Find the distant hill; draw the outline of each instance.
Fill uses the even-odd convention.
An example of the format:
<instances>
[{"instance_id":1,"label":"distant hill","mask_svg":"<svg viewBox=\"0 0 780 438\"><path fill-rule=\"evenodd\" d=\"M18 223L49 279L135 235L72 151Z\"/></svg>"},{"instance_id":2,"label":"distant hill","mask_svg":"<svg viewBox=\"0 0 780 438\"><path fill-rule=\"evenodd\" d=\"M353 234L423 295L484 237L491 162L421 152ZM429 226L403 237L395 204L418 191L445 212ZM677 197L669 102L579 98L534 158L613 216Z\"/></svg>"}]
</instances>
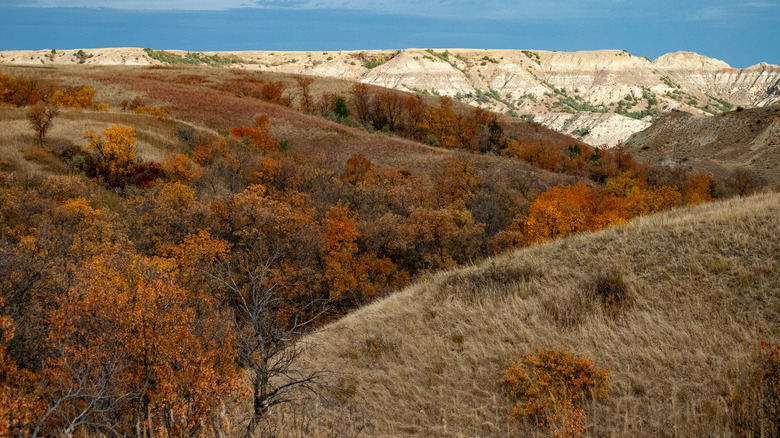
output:
<instances>
[{"instance_id":1,"label":"distant hill","mask_svg":"<svg viewBox=\"0 0 780 438\"><path fill-rule=\"evenodd\" d=\"M632 135L625 143L629 151L641 162L650 165L680 165L690 170L705 171L717 176L726 177L738 169L749 169L770 186L780 187L780 104L766 107L731 111L714 117L696 116L687 112L675 111L665 116L644 131Z\"/></svg>"},{"instance_id":2,"label":"distant hill","mask_svg":"<svg viewBox=\"0 0 780 438\"><path fill-rule=\"evenodd\" d=\"M596 365L612 371L610 392L603 403L587 403L588 436L669 436L673 430L681 436L736 436L730 394L746 380L747 364L762 340L777 343L780 338L780 239L780 196L772 194L685 209L635 220L626 226L563 239L518 251L475 266L438 274L388 298L354 312L312 338L311 367L336 371L341 378L325 393L326 403L278 415L291 434L317 437L362 430L363 436L540 436L535 426L507 419L513 407L498 385L512 357L560 347L591 358ZM616 267L635 300L620 319L613 320L598 308L587 310L577 298L599 272Z\"/></svg>"},{"instance_id":3,"label":"distant hill","mask_svg":"<svg viewBox=\"0 0 780 438\"><path fill-rule=\"evenodd\" d=\"M0 52L0 64L47 65L72 64L99 65L152 65L166 63L198 64L339 78L407 91L451 96L463 102L537 121L550 128L575 136L590 144L612 146L649 126L650 122L675 108L699 114L715 114L740 106L746 107L765 106L780 101L780 67L762 63L743 69L734 69L724 62L690 52L678 52L664 55L653 61L618 50L566 52L519 50L411 49L391 51L267 52L191 52L143 50L138 48L113 49L21 51Z\"/></svg>"}]
</instances>

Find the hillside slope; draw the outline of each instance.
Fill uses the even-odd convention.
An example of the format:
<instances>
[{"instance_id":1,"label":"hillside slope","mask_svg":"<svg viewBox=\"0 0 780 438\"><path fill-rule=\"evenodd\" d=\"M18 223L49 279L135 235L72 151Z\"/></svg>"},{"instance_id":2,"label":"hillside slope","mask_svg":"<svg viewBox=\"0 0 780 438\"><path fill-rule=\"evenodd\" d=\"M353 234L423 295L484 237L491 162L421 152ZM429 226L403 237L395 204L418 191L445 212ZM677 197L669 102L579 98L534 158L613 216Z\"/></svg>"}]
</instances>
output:
<instances>
[{"instance_id":1,"label":"hillside slope","mask_svg":"<svg viewBox=\"0 0 780 438\"><path fill-rule=\"evenodd\" d=\"M57 78L62 80L64 85L88 84L99 90L95 99L118 108L123 100L132 100L136 95L157 106L164 107L174 119L197 128L213 131L224 130L230 126L253 125L256 115L266 115L271 121L270 133L277 138L289 142L291 152L304 154L325 162L340 173L346 161L354 154L362 154L376 165L408 168L413 171L433 175L439 171L441 163L454 156L458 152L429 146L402 138L351 128L318 116L305 114L295 109L274 104L241 94L242 87L254 85L258 80L277 81L283 85L286 95L297 103L299 96L294 76L288 74L248 72L236 69L219 69L194 66L147 67L129 66L91 66L87 68L64 65L41 67L0 66L0 72L17 76L27 76L42 80ZM483 169L499 167L514 175L528 174L544 185L553 185L571 178L540 170L522 161L487 155L474 155L474 161ZM559 146L567 146L579 141L534 123L527 123L521 120L507 120L506 126L507 134L517 138L532 140L543 140ZM331 78L318 78L312 87L312 94L318 97L325 92L347 94L354 83ZM8 118L16 120L20 130L26 127L24 110L4 108ZM83 130L68 138L75 142L80 141ZM127 113L120 111L114 118L120 123Z\"/></svg>"},{"instance_id":2,"label":"hillside slope","mask_svg":"<svg viewBox=\"0 0 780 438\"><path fill-rule=\"evenodd\" d=\"M290 432L313 436L362 431L364 436L530 436L537 429L506 419L511 408L498 383L511 358L559 346L592 359L596 365L612 369L610 396L602 403L588 404L589 436L734 436L732 414L727 407L730 393L746 380L746 365L762 339L776 343L780 340L780 195L771 194L684 209L632 221L628 226L557 240L483 263L479 266L442 273L350 315L312 338L311 366L332 370L334 388L326 393L327 403L300 411L280 412L277 418ZM588 311L573 301L596 273L617 267L635 299L623 316L612 321L599 309Z\"/></svg>"},{"instance_id":3,"label":"hillside slope","mask_svg":"<svg viewBox=\"0 0 780 438\"><path fill-rule=\"evenodd\" d=\"M347 79L407 91L447 95L483 108L530 118L567 134L577 134L588 144L612 146L647 127L659 114L676 108L700 114L714 114L734 106L764 106L780 101L780 67L762 63L743 69L736 69L721 61L690 52L677 52L664 55L653 61L618 50L570 52L513 50L438 49L434 50L410 49L393 51L275 52L266 51L189 53L180 51L158 52L132 48L115 49L16 51L0 52L0 64L45 66L69 64L100 65L158 65L166 62L197 63L246 69ZM606 119L602 113L613 114Z\"/></svg>"},{"instance_id":4,"label":"hillside slope","mask_svg":"<svg viewBox=\"0 0 780 438\"><path fill-rule=\"evenodd\" d=\"M770 186L780 186L780 104L767 107L733 111L713 117L695 116L689 113L676 111L664 117L647 129L632 136L625 143L629 152L641 162L648 165L682 165L690 170L705 171L720 177L728 177L737 169L750 169Z\"/></svg>"}]
</instances>

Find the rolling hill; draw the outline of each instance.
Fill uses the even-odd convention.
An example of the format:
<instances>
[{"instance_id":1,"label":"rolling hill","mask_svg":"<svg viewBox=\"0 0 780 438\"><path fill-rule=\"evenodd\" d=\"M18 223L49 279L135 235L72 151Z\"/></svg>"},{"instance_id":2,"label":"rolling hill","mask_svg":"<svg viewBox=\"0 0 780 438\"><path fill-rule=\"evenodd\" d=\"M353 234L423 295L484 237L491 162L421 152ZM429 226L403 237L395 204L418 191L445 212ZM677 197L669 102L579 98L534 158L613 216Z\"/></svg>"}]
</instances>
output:
<instances>
[{"instance_id":1,"label":"rolling hill","mask_svg":"<svg viewBox=\"0 0 780 438\"><path fill-rule=\"evenodd\" d=\"M528 436L542 433L532 425L508 418L512 405L498 383L512 358L560 347L592 359L595 364L612 371L609 394L603 403L587 403L587 436L738 436L732 401L734 391L746 383L751 359L762 341L780 341L780 240L780 195L770 194L718 203L637 219L626 226L558 240L495 258L474 266L436 274L390 297L354 312L310 338L309 366L334 372L333 388L325 392L324 402L280 413L278 419L290 435L328 436L332 433L373 436ZM621 317L613 319L598 306L584 305L582 295L597 273L617 269L634 301Z\"/></svg>"},{"instance_id":2,"label":"rolling hill","mask_svg":"<svg viewBox=\"0 0 780 438\"><path fill-rule=\"evenodd\" d=\"M726 112L714 117L696 116L686 112L674 111L643 131L632 135L625 143L626 149L642 162L649 165L682 166L690 170L703 171L722 177L731 177L738 170L748 170L763 183L773 187L780 187L780 120L780 106L773 105L765 107L746 109L739 108L734 111Z\"/></svg>"}]
</instances>

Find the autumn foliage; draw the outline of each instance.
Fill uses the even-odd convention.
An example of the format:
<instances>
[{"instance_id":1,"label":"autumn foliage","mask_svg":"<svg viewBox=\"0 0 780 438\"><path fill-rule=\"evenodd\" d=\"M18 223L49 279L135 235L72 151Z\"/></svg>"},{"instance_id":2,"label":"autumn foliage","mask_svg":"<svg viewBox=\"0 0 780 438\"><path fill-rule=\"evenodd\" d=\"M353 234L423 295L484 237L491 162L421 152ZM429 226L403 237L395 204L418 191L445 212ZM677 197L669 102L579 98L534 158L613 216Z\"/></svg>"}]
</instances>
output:
<instances>
[{"instance_id":1,"label":"autumn foliage","mask_svg":"<svg viewBox=\"0 0 780 438\"><path fill-rule=\"evenodd\" d=\"M126 184L129 177L133 172L135 159L135 148L136 136L133 128L120 125L115 125L104 130L102 136L88 131L83 134L89 141L89 149L95 152L97 156L94 172L112 186L122 186Z\"/></svg>"},{"instance_id":2,"label":"autumn foliage","mask_svg":"<svg viewBox=\"0 0 780 438\"><path fill-rule=\"evenodd\" d=\"M578 183L572 186L555 186L535 199L531 205L524 227L528 241L536 243L560 236L580 232L597 230L615 224L625 223L626 219L622 203L614 194L606 193L601 189L589 187L582 183Z\"/></svg>"},{"instance_id":3,"label":"autumn foliage","mask_svg":"<svg viewBox=\"0 0 780 438\"><path fill-rule=\"evenodd\" d=\"M431 105L420 97L358 84L344 97L330 92L311 97L312 78L295 80L305 96L299 103L304 113L353 118L349 125L449 148L423 172L394 166L370 148L335 159L316 153L302 153L293 140L288 151L270 132L286 132L271 125L272 110L289 111L290 100L282 83L230 74L217 88L234 99L259 99L251 127L229 113L223 124L201 129L172 120L114 114L161 125L176 133L155 163L135 151L140 138L149 141L143 126L109 125L76 144L48 141L25 153L30 166L55 162L59 173L44 170L28 175L0 169L0 435L78 435L198 436L254 429L274 404L288 400L274 392L287 375L271 375L273 363L291 367L300 357L294 342L315 328L434 271L477 262L494 253L556 237L624 223L633 217L708 200L714 195L713 182L704 175L650 173L622 150L602 151L583 145L566 148L538 139L510 138L506 124L484 110L460 107L446 97ZM606 373L564 351L544 351L516 362L504 378L518 407L529 418L577 434L584 425L583 399L605 390ZM96 108L96 90L86 86L61 87L55 83L0 74L0 100L6 104L73 113ZM512 174L493 162L514 158L562 176L529 170ZM137 96L121 104L123 110L166 116ZM253 399L253 419L230 425L231 410L245 405ZM181 81L203 82L192 74ZM166 103L167 95L148 97ZM488 161L475 154L494 154Z\"/></svg>"},{"instance_id":4,"label":"autumn foliage","mask_svg":"<svg viewBox=\"0 0 780 438\"><path fill-rule=\"evenodd\" d=\"M276 140L268 134L270 122L267 116L257 116L255 127L231 127L230 132L232 137L238 140L247 139L250 144L262 151L269 151L276 147Z\"/></svg>"},{"instance_id":5,"label":"autumn foliage","mask_svg":"<svg viewBox=\"0 0 780 438\"><path fill-rule=\"evenodd\" d=\"M541 349L536 355L528 354L521 359L514 358L501 381L514 405L512 417L528 420L540 427L550 429L556 436L567 437L580 437L586 429L583 402L590 399L602 400L608 393L610 372L597 367L587 358L562 349L552 350Z\"/></svg>"}]
</instances>

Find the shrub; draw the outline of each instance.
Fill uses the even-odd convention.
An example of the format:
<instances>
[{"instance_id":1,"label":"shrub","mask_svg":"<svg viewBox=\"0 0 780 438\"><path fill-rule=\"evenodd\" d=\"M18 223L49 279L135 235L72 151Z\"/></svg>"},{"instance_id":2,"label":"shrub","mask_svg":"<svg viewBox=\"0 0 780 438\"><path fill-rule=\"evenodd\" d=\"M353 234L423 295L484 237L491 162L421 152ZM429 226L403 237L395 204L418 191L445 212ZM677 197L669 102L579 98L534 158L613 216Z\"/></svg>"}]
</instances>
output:
<instances>
[{"instance_id":1,"label":"shrub","mask_svg":"<svg viewBox=\"0 0 780 438\"><path fill-rule=\"evenodd\" d=\"M585 294L592 300L599 302L607 314L613 317L621 314L632 301L632 297L627 284L624 280L622 275L617 269L613 269L607 272L602 272L595 275L585 287Z\"/></svg>"},{"instance_id":2,"label":"shrub","mask_svg":"<svg viewBox=\"0 0 780 438\"><path fill-rule=\"evenodd\" d=\"M349 109L347 107L344 97L338 96L336 100L335 105L333 112L340 119L349 117L350 113Z\"/></svg>"},{"instance_id":3,"label":"shrub","mask_svg":"<svg viewBox=\"0 0 780 438\"><path fill-rule=\"evenodd\" d=\"M760 348L749 365L750 375L746 385L741 389L734 392L731 397L731 407L734 412L735 425L739 434L749 436L780 436L780 344L774 344L761 340Z\"/></svg>"},{"instance_id":4,"label":"shrub","mask_svg":"<svg viewBox=\"0 0 780 438\"><path fill-rule=\"evenodd\" d=\"M79 171L83 171L85 163L85 158L84 156L80 154L75 154L70 160L70 166L74 169Z\"/></svg>"},{"instance_id":5,"label":"shrub","mask_svg":"<svg viewBox=\"0 0 780 438\"><path fill-rule=\"evenodd\" d=\"M92 151L95 159L85 163L85 169L94 176L102 177L107 184L113 187L125 186L128 177L134 172L135 150L136 135L134 129L119 125L115 125L104 130L102 136L88 131L83 134L90 141L88 149Z\"/></svg>"},{"instance_id":6,"label":"shrub","mask_svg":"<svg viewBox=\"0 0 780 438\"><path fill-rule=\"evenodd\" d=\"M594 366L589 359L560 348L556 350L541 349L537 355L528 354L521 360L515 357L500 381L515 405L511 416L519 419L526 419L543 428L548 428L557 435L570 436L579 436L584 430L585 414L581 402L593 398L600 400L606 397L608 390L609 371Z\"/></svg>"}]
</instances>

